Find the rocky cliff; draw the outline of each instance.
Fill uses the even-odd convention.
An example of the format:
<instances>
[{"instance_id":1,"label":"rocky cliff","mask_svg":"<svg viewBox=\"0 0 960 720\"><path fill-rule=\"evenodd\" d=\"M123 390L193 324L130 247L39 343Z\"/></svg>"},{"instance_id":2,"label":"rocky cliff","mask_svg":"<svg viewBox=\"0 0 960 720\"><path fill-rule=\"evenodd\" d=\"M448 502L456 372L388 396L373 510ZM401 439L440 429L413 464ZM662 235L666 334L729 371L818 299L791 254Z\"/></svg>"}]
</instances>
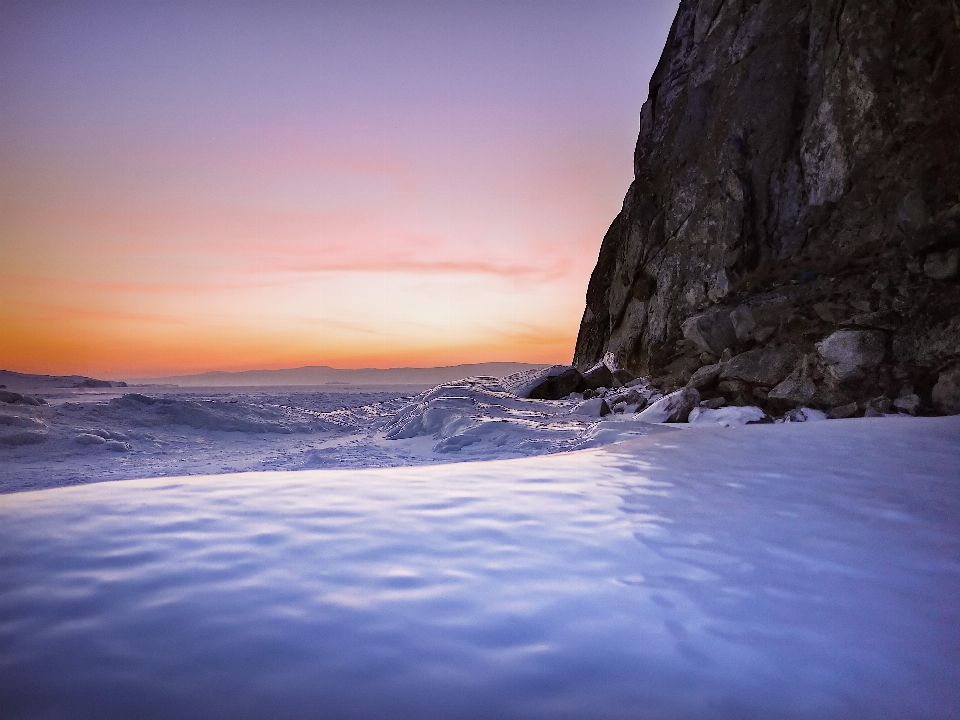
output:
<instances>
[{"instance_id":1,"label":"rocky cliff","mask_svg":"<svg viewBox=\"0 0 960 720\"><path fill-rule=\"evenodd\" d=\"M642 110L633 184L604 239L590 284L573 363L583 371L606 356L624 368L672 388L692 382L704 395L777 409L806 405L849 415L866 411L960 412L960 283L960 9L956 0L682 0Z\"/></svg>"}]
</instances>

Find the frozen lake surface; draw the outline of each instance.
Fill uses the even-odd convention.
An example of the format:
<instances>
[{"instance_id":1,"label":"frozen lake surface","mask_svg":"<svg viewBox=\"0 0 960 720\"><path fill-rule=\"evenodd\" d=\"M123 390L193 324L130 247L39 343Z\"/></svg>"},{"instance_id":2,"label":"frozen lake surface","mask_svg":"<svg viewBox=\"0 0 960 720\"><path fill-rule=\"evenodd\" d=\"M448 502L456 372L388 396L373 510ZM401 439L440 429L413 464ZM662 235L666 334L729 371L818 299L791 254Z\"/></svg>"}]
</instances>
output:
<instances>
[{"instance_id":1,"label":"frozen lake surface","mask_svg":"<svg viewBox=\"0 0 960 720\"><path fill-rule=\"evenodd\" d=\"M402 468L253 473L111 482L0 495L0 706L4 718L711 718L957 718L960 704L960 418L888 418L665 431L614 445L542 457Z\"/></svg>"},{"instance_id":2,"label":"frozen lake surface","mask_svg":"<svg viewBox=\"0 0 960 720\"><path fill-rule=\"evenodd\" d=\"M676 430L639 422L635 413L612 414L601 420L597 405L591 413L579 409L579 397L548 401L519 398L503 389L495 378L470 378L429 388L405 386L383 387L200 388L148 387L98 389L38 388L47 405L0 404L0 493L83 484L97 481L271 470L389 467L526 457L589 447L639 435Z\"/></svg>"}]
</instances>

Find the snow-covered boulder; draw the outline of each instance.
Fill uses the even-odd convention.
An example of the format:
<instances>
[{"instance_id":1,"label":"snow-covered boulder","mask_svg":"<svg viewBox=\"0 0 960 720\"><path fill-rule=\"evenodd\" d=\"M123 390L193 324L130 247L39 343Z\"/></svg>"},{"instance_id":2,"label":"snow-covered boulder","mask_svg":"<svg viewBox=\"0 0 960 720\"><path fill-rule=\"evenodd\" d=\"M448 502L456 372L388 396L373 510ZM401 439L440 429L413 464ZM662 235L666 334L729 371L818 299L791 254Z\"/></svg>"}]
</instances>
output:
<instances>
[{"instance_id":1,"label":"snow-covered boulder","mask_svg":"<svg viewBox=\"0 0 960 720\"><path fill-rule=\"evenodd\" d=\"M800 407L787 412L782 419L782 422L805 422L825 420L828 419L826 414L819 410L804 407Z\"/></svg>"},{"instance_id":2,"label":"snow-covered boulder","mask_svg":"<svg viewBox=\"0 0 960 720\"><path fill-rule=\"evenodd\" d=\"M695 388L685 387L657 400L637 415L637 419L651 423L676 422L686 422L691 412L698 404L700 400L700 394Z\"/></svg>"},{"instance_id":3,"label":"snow-covered boulder","mask_svg":"<svg viewBox=\"0 0 960 720\"><path fill-rule=\"evenodd\" d=\"M689 413L688 424L702 426L713 426L732 427L765 422L771 422L770 418L761 408L754 406L731 406L714 409L696 407Z\"/></svg>"},{"instance_id":4,"label":"snow-covered boulder","mask_svg":"<svg viewBox=\"0 0 960 720\"><path fill-rule=\"evenodd\" d=\"M601 397L593 397L578 404L571 410L571 414L590 417L604 417L611 413L611 409L606 400Z\"/></svg>"}]
</instances>

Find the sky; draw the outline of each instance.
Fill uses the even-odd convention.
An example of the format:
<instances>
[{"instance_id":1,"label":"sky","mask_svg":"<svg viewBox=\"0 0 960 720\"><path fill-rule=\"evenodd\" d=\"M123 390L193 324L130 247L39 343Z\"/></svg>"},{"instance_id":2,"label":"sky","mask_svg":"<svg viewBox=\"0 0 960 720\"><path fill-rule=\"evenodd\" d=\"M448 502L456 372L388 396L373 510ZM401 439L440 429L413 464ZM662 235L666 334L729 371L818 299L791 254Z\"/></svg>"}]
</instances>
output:
<instances>
[{"instance_id":1,"label":"sky","mask_svg":"<svg viewBox=\"0 0 960 720\"><path fill-rule=\"evenodd\" d=\"M640 108L678 4L676 0L463 2L57 2L0 2L0 367L25 372L124 377L311 365L350 367L435 366L484 361L570 362L587 286L605 229L616 215L630 181Z\"/></svg>"}]
</instances>

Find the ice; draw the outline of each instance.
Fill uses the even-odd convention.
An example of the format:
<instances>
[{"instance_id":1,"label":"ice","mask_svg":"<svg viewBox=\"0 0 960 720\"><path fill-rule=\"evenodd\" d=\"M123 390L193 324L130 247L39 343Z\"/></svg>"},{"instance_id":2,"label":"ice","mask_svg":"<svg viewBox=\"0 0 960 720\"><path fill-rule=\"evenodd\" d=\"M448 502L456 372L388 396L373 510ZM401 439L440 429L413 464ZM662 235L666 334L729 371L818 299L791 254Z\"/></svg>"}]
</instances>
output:
<instances>
[{"instance_id":1,"label":"ice","mask_svg":"<svg viewBox=\"0 0 960 720\"><path fill-rule=\"evenodd\" d=\"M509 378L475 377L447 383L415 393L389 389L230 388L188 389L150 387L45 389L49 405L0 404L0 493L122 479L267 470L391 467L518 458L589 448L662 431L665 420L685 418L688 410L693 422L672 424L667 427L694 429L713 425L734 426L766 419L758 408L697 408L696 391L688 388L662 398L643 380L587 400L576 394L560 400L522 399L504 385L517 389ZM798 408L783 418L792 422L822 419L822 412Z\"/></svg>"},{"instance_id":2,"label":"ice","mask_svg":"<svg viewBox=\"0 0 960 720\"><path fill-rule=\"evenodd\" d=\"M0 706L4 717L353 718L750 718L837 719L958 717L960 666L960 418L889 418L679 429L618 414L586 425L583 434L651 427L656 433L605 447L522 459L385 469L253 473L137 480L0 495ZM466 387L419 398L397 427L445 407L435 433L370 445L367 449L451 440L499 424L522 427L521 407L494 392ZM481 404L498 405L501 420L482 421Z\"/></svg>"}]
</instances>

